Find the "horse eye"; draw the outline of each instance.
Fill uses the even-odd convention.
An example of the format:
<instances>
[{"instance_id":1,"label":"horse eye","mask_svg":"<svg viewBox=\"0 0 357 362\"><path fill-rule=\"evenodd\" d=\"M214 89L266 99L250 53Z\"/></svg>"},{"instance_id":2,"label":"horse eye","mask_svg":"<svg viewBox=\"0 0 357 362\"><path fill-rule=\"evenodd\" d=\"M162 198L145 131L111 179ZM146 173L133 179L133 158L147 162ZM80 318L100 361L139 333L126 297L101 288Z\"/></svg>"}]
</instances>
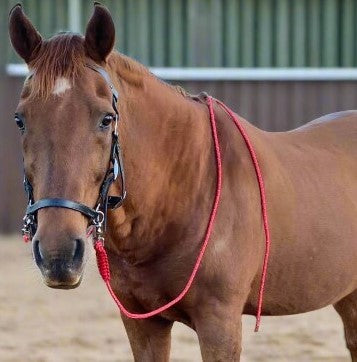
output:
<instances>
[{"instance_id":1,"label":"horse eye","mask_svg":"<svg viewBox=\"0 0 357 362\"><path fill-rule=\"evenodd\" d=\"M107 114L103 119L101 122L100 126L101 128L105 128L109 127L114 120L114 116L111 114Z\"/></svg>"},{"instance_id":2,"label":"horse eye","mask_svg":"<svg viewBox=\"0 0 357 362\"><path fill-rule=\"evenodd\" d=\"M14 118L17 125L20 130L23 131L25 130L25 125L23 120L17 115L16 114Z\"/></svg>"}]
</instances>

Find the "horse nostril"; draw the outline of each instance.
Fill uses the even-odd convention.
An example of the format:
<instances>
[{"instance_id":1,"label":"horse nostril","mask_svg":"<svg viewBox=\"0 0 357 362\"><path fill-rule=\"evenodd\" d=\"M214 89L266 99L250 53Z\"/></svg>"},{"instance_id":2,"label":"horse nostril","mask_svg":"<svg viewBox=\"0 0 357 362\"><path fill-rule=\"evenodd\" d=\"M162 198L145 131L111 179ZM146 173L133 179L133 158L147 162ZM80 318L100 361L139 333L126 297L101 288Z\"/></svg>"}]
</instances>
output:
<instances>
[{"instance_id":1,"label":"horse nostril","mask_svg":"<svg viewBox=\"0 0 357 362\"><path fill-rule=\"evenodd\" d=\"M84 253L85 245L83 240L81 239L76 239L75 241L75 245L73 257L73 262L76 263L80 264L82 262Z\"/></svg>"},{"instance_id":2,"label":"horse nostril","mask_svg":"<svg viewBox=\"0 0 357 362\"><path fill-rule=\"evenodd\" d=\"M42 264L43 260L43 257L40 248L40 243L38 239L37 239L33 241L33 253L35 260L38 265Z\"/></svg>"}]
</instances>

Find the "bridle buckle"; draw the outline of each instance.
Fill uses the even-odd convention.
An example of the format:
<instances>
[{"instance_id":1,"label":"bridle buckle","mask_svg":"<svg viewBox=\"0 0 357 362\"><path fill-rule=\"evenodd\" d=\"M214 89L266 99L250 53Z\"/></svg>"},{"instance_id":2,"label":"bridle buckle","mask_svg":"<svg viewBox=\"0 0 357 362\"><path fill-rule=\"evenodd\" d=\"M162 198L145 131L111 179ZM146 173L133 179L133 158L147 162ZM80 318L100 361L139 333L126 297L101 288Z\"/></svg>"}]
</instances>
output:
<instances>
[{"instance_id":1,"label":"bridle buckle","mask_svg":"<svg viewBox=\"0 0 357 362\"><path fill-rule=\"evenodd\" d=\"M116 112L115 117L114 129L114 133L117 137L118 135L118 124L119 114L117 113Z\"/></svg>"},{"instance_id":2,"label":"bridle buckle","mask_svg":"<svg viewBox=\"0 0 357 362\"><path fill-rule=\"evenodd\" d=\"M33 215L28 215L26 214L23 219L24 222L21 231L24 241L27 242L31 241L32 237L32 230L35 224L35 219Z\"/></svg>"}]
</instances>

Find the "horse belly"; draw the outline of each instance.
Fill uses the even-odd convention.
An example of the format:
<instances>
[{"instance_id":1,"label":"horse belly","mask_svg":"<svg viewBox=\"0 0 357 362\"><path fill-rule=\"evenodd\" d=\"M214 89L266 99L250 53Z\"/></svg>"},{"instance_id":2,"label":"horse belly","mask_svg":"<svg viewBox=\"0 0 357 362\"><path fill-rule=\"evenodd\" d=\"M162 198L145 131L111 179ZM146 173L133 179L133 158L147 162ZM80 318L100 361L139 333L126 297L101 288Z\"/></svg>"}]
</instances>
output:
<instances>
[{"instance_id":1,"label":"horse belly","mask_svg":"<svg viewBox=\"0 0 357 362\"><path fill-rule=\"evenodd\" d=\"M335 171L326 167L325 173L321 172L305 179L300 178L300 182L294 186L295 192L291 198L283 200L291 206L276 203L275 208L282 210L277 213L271 212L272 228L272 237L271 254L264 302L263 313L267 315L279 315L300 313L315 310L334 303L353 291L357 289L357 181L357 168L351 169L348 176L340 174L337 166ZM247 306L255 305L250 296ZM255 285L259 286L258 276Z\"/></svg>"},{"instance_id":2,"label":"horse belly","mask_svg":"<svg viewBox=\"0 0 357 362\"><path fill-rule=\"evenodd\" d=\"M290 267L281 272L285 275L273 275L267 280L267 284L263 314L270 315L282 315L302 313L318 309L335 303L353 291L357 289L357 258L351 258L339 259L335 264L331 257L324 260L314 257L307 257L305 261L296 262L297 268ZM317 262L318 266L310 265ZM273 274L278 271L273 269Z\"/></svg>"}]
</instances>

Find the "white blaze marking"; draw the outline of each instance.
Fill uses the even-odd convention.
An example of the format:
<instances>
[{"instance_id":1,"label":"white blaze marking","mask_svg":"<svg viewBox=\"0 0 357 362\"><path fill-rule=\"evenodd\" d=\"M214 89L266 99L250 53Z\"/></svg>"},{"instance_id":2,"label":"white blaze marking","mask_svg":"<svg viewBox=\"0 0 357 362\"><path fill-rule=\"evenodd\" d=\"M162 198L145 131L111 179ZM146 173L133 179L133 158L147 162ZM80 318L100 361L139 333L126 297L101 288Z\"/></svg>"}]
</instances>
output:
<instances>
[{"instance_id":1,"label":"white blaze marking","mask_svg":"<svg viewBox=\"0 0 357 362\"><path fill-rule=\"evenodd\" d=\"M61 77L56 80L52 94L57 95L63 94L65 92L69 89L71 88L71 84L68 79Z\"/></svg>"}]
</instances>

